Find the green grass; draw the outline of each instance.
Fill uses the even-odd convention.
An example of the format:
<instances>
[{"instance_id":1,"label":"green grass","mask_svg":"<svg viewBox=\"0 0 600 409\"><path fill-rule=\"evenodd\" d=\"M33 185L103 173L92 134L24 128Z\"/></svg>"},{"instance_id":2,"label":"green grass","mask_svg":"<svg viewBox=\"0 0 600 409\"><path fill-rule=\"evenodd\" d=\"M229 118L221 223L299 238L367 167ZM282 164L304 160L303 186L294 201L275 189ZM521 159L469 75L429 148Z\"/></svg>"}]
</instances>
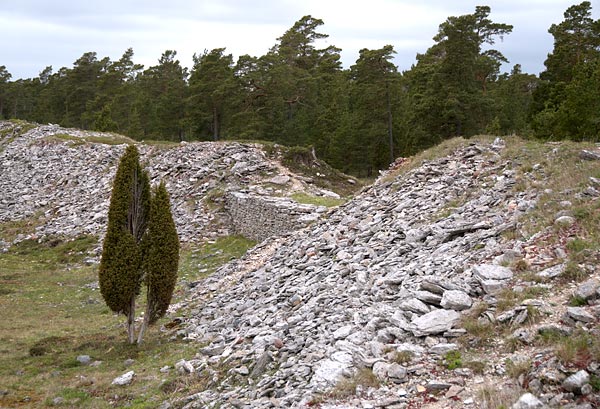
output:
<instances>
[{"instance_id":1,"label":"green grass","mask_svg":"<svg viewBox=\"0 0 600 409\"><path fill-rule=\"evenodd\" d=\"M11 247L8 252L0 254L0 309L2 316L0 323L0 390L9 392L0 398L0 407L54 407L110 408L114 407L155 408L165 400L196 392L205 385L197 381L184 379L173 369L166 375L159 371L164 366L172 366L182 358L189 359L197 353L199 344L186 342L172 335L178 327L165 331L160 328L171 319L165 318L149 329L141 345L131 345L126 342L125 316L113 314L104 303L99 290L86 285L97 281L97 266L87 266L82 262L97 245L96 238L84 236L70 241L57 239L41 243L26 241ZM191 282L209 274L225 262L241 255L254 243L238 236L223 238L196 248L189 247L182 251L180 277ZM132 369L137 373L132 384L126 387L111 385L112 379ZM97 365L81 365L76 358L80 355L89 355L92 361L102 361ZM185 295L185 288L178 284L173 302L181 300ZM164 382L178 385L175 389L161 388ZM124 364L127 359L134 359L132 366Z\"/></svg>"},{"instance_id":2,"label":"green grass","mask_svg":"<svg viewBox=\"0 0 600 409\"><path fill-rule=\"evenodd\" d=\"M209 241L200 247L184 248L181 252L180 259L179 280L187 280L198 279L209 276L220 266L234 259L241 257L250 248L257 243L240 235L229 236L221 237L213 241Z\"/></svg>"},{"instance_id":3,"label":"green grass","mask_svg":"<svg viewBox=\"0 0 600 409\"><path fill-rule=\"evenodd\" d=\"M297 202L303 204L307 204L319 206L332 207L338 206L346 202L346 199L341 198L339 199L331 197L318 196L314 196L304 193L295 193L291 195L292 199Z\"/></svg>"},{"instance_id":4,"label":"green grass","mask_svg":"<svg viewBox=\"0 0 600 409\"><path fill-rule=\"evenodd\" d=\"M454 369L462 367L462 359L460 351L450 351L445 354L444 359L444 363L447 369L450 370L454 370Z\"/></svg>"},{"instance_id":5,"label":"green grass","mask_svg":"<svg viewBox=\"0 0 600 409\"><path fill-rule=\"evenodd\" d=\"M47 139L51 140L72 141L77 145L83 144L87 142L90 143L94 143L112 145L129 144L133 144L136 142L134 140L125 136L116 134L108 133L101 135L93 135L77 136L64 133L60 133L48 137Z\"/></svg>"},{"instance_id":6,"label":"green grass","mask_svg":"<svg viewBox=\"0 0 600 409\"><path fill-rule=\"evenodd\" d=\"M43 212L37 212L34 216L23 219L4 222L0 224L0 239L9 242L13 242L19 235L26 236L34 234L36 228L43 223L44 219Z\"/></svg>"}]
</instances>

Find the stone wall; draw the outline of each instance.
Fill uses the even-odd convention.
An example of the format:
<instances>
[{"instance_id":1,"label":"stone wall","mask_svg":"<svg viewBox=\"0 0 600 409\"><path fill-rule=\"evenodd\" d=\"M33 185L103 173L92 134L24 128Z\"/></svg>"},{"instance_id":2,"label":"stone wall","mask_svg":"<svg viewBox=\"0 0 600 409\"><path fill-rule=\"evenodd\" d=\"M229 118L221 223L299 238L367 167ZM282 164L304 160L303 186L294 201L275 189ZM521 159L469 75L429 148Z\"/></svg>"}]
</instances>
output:
<instances>
[{"instance_id":1,"label":"stone wall","mask_svg":"<svg viewBox=\"0 0 600 409\"><path fill-rule=\"evenodd\" d=\"M231 218L235 233L259 241L274 235L278 235L302 228L314 221L327 210L326 208L298 203L286 198L272 197L239 192L229 192L225 198L225 207Z\"/></svg>"}]
</instances>

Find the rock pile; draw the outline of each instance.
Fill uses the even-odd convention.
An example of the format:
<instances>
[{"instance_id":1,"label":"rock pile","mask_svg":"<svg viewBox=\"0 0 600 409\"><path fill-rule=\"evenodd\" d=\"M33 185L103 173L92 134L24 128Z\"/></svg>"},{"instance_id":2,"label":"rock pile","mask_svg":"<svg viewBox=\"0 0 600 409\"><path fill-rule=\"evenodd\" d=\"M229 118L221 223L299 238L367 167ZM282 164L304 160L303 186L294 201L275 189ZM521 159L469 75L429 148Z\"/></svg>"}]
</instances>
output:
<instances>
[{"instance_id":1,"label":"rock pile","mask_svg":"<svg viewBox=\"0 0 600 409\"><path fill-rule=\"evenodd\" d=\"M0 222L20 220L35 220L36 232L19 235L17 242L27 238L42 239L53 236L77 236L83 234L103 236L107 221L108 205L113 177L125 145L87 142L95 138L110 142L111 135L63 128L56 125L35 126L28 130L12 122L0 122ZM253 197L266 198L288 195L295 190L317 194L321 191L268 157L258 145L235 143L183 143L168 145L139 145L140 155L155 183L159 178L166 181L179 234L182 241L198 241L208 236L226 234L232 230L231 215L222 209L226 192L242 191L252 193ZM303 205L288 199L286 206L293 211L298 206L297 214L289 213L289 219L266 232L261 232L261 222L253 219L242 221L262 234L261 238L306 224L313 219L306 215L323 211L315 206ZM206 206L209 199L219 206ZM124 138L120 137L114 143L122 142ZM279 183L273 188L273 180Z\"/></svg>"},{"instance_id":2,"label":"rock pile","mask_svg":"<svg viewBox=\"0 0 600 409\"><path fill-rule=\"evenodd\" d=\"M549 305L542 300L526 299L512 311L495 313L498 294L514 278L509 263L525 257L532 265L547 265L546 254L530 253L530 243L503 239L503 233L515 228L521 215L535 207L538 193L514 189L518 177L511 161L501 158L502 140L490 146L470 145L448 157L428 162L398 178L383 176L378 183L308 228L260 245L244 259L227 265L195 288L190 300L178 307L185 311L185 327L177 334L206 346L188 361L196 373L208 377L208 388L176 403L184 408L225 407L245 408L300 407L321 402L320 394L343 382L353 382L366 367L384 386L355 390L357 396L342 404L321 403L323 408L397 408L418 407L445 397L442 407L468 407L476 402L477 385L491 377L506 374L506 363L495 363L485 377L466 367L443 372L440 368L447 353L459 349L456 338L465 333L461 320L482 304L474 301L484 299L489 307L479 320L512 320L517 327L536 311L542 314ZM517 407L531 407L528 402L539 401L541 405L572 402L583 393L591 394L588 377L569 373L569 369L548 365L564 375L558 378L572 395L560 394L554 383L541 384L536 396L524 395ZM568 309L569 317L582 323L597 322L599 311L585 313ZM586 297L597 297L597 286L591 283L577 290ZM493 379L497 390L507 379Z\"/></svg>"}]
</instances>

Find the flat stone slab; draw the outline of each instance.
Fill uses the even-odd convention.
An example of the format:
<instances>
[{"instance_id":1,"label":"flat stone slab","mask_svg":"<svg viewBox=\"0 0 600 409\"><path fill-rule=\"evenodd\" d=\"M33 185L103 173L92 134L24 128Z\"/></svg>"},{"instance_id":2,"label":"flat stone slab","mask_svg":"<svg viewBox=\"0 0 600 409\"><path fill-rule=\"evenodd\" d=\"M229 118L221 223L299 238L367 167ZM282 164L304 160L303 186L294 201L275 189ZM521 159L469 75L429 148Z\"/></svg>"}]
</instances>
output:
<instances>
[{"instance_id":1,"label":"flat stone slab","mask_svg":"<svg viewBox=\"0 0 600 409\"><path fill-rule=\"evenodd\" d=\"M512 279L513 275L512 271L509 268L501 266L488 264L483 264L479 265L476 265L471 268L475 277L482 281L489 280L507 280Z\"/></svg>"},{"instance_id":2,"label":"flat stone slab","mask_svg":"<svg viewBox=\"0 0 600 409\"><path fill-rule=\"evenodd\" d=\"M439 334L449 330L457 323L460 318L460 314L453 310L436 309L413 320L412 323L414 325L413 334L416 336L421 336Z\"/></svg>"},{"instance_id":3,"label":"flat stone slab","mask_svg":"<svg viewBox=\"0 0 600 409\"><path fill-rule=\"evenodd\" d=\"M466 292L459 290L448 290L443 293L441 302L441 306L445 309L450 309L458 311L464 310L470 308L473 302L470 296Z\"/></svg>"},{"instance_id":4,"label":"flat stone slab","mask_svg":"<svg viewBox=\"0 0 600 409\"><path fill-rule=\"evenodd\" d=\"M567 315L573 319L577 321L588 323L594 322L596 320L594 316L581 307L568 307L567 310Z\"/></svg>"}]
</instances>

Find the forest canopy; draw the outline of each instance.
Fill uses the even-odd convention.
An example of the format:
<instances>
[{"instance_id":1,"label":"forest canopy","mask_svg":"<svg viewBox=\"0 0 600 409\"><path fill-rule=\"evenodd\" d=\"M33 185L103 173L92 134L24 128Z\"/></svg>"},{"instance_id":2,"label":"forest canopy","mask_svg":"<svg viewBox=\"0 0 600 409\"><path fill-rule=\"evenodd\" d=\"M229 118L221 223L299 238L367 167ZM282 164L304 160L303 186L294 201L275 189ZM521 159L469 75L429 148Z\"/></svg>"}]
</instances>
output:
<instances>
[{"instance_id":1,"label":"forest canopy","mask_svg":"<svg viewBox=\"0 0 600 409\"><path fill-rule=\"evenodd\" d=\"M410 155L452 137L488 133L498 135L517 134L545 139L600 140L600 20L593 20L591 2L585 1L566 9L563 22L551 26L548 31L554 37L554 47L545 61L545 70L538 76L522 72L517 61L510 72L502 73L499 68L508 60L494 47L495 42L511 34L513 26L490 19L491 8L478 5L472 14L449 17L440 24L432 46L417 56L417 63L402 73L393 62L394 46L386 45L379 49L362 49L356 62L345 70L341 64L339 47L318 48L327 34L321 32L322 20L309 15L303 17L279 37L267 53L259 57L243 55L235 60L223 47L195 54L191 69L182 66L175 50L166 50L155 65L147 68L134 62L134 51L130 47L117 62L87 51L69 68L45 67L36 78L13 80L5 66L0 66L0 119L14 118L93 130L118 132L139 140L264 140L289 145L312 146L320 157L341 170L360 176L368 176L388 166L396 157Z\"/></svg>"}]
</instances>

